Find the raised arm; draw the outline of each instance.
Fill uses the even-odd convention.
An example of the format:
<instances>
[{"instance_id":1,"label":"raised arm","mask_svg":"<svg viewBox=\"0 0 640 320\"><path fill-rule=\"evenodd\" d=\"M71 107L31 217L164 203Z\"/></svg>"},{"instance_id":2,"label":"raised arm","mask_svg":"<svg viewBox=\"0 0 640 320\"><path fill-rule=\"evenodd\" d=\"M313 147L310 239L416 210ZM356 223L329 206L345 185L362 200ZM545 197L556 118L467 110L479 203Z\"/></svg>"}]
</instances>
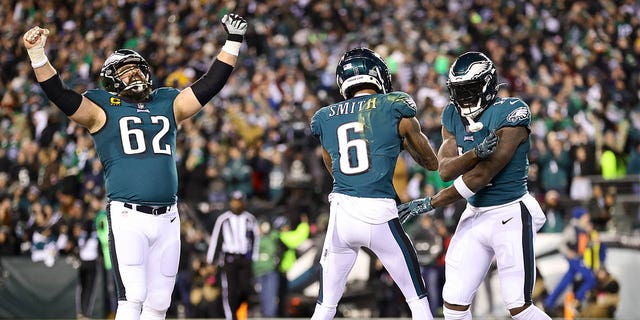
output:
<instances>
[{"instance_id":1,"label":"raised arm","mask_svg":"<svg viewBox=\"0 0 640 320\"><path fill-rule=\"evenodd\" d=\"M414 117L410 118L403 118L399 124L399 129L400 135L405 138L403 142L404 147L418 164L427 169L433 171L438 170L438 159L430 144L428 139L421 130L418 120Z\"/></svg>"},{"instance_id":2,"label":"raised arm","mask_svg":"<svg viewBox=\"0 0 640 320\"><path fill-rule=\"evenodd\" d=\"M62 81L54 67L51 65L45 53L44 48L50 30L42 28L36 26L27 31L23 37L23 42L31 61L37 81L51 102L68 116L73 121L88 129L91 133L95 132L103 126L106 121L106 115L102 109L80 94L67 87Z\"/></svg>"},{"instance_id":3,"label":"raised arm","mask_svg":"<svg viewBox=\"0 0 640 320\"><path fill-rule=\"evenodd\" d=\"M176 98L174 102L174 111L177 123L180 122L194 115L205 105L224 87L236 64L239 51L245 33L247 29L247 23L245 19L235 14L226 14L221 21L223 26L228 35L225 44L207 72L190 86L181 92Z\"/></svg>"}]
</instances>

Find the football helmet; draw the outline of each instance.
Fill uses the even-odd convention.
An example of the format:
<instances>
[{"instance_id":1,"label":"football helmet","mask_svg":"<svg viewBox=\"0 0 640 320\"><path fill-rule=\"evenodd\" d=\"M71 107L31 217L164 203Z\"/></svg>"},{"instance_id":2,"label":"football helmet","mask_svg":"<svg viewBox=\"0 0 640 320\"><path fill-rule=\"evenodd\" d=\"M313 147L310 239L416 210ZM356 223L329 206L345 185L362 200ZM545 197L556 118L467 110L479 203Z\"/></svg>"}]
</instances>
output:
<instances>
[{"instance_id":1,"label":"football helmet","mask_svg":"<svg viewBox=\"0 0 640 320\"><path fill-rule=\"evenodd\" d=\"M383 59L375 52L367 48L362 47L349 50L343 54L336 68L336 82L342 96L347 99L351 98L355 92L364 88L370 88L382 93L387 93L392 91L391 78L388 67Z\"/></svg>"},{"instance_id":2,"label":"football helmet","mask_svg":"<svg viewBox=\"0 0 640 320\"><path fill-rule=\"evenodd\" d=\"M459 56L454 62L450 68L446 85L449 91L451 100L458 108L462 116L471 119L476 119L488 105L489 105L496 99L498 91L498 85L495 65L485 54L478 52L468 52Z\"/></svg>"},{"instance_id":3,"label":"football helmet","mask_svg":"<svg viewBox=\"0 0 640 320\"><path fill-rule=\"evenodd\" d=\"M146 60L136 51L128 49L118 49L107 58L100 72L100 76L102 80L102 84L107 91L114 93L125 98L131 99L135 101L142 101L148 99L152 86L152 82L150 79L150 67ZM127 84L123 82L121 77L132 70L134 68L140 69L142 77L134 75ZM122 68L126 66L131 66L128 68Z\"/></svg>"}]
</instances>

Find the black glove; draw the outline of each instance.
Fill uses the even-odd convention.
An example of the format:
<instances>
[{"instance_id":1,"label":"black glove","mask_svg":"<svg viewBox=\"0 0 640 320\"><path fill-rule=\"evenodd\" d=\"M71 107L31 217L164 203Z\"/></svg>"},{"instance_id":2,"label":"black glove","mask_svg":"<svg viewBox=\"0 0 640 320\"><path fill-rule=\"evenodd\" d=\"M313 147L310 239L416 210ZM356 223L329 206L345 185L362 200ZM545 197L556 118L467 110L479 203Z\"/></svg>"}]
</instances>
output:
<instances>
[{"instance_id":1,"label":"black glove","mask_svg":"<svg viewBox=\"0 0 640 320\"><path fill-rule=\"evenodd\" d=\"M431 203L431 197L426 197L423 199L419 199L410 201L402 204L397 207L400 221L403 224L411 219L415 216L427 213L434 209Z\"/></svg>"},{"instance_id":2,"label":"black glove","mask_svg":"<svg viewBox=\"0 0 640 320\"><path fill-rule=\"evenodd\" d=\"M229 13L224 15L221 21L225 30L227 34L227 40L231 41L242 42L247 29L247 24L246 20L242 17L238 15L233 13Z\"/></svg>"},{"instance_id":3,"label":"black glove","mask_svg":"<svg viewBox=\"0 0 640 320\"><path fill-rule=\"evenodd\" d=\"M475 152L478 158L483 159L487 158L495 152L497 144L499 139L493 130L485 138L482 142L475 147Z\"/></svg>"}]
</instances>

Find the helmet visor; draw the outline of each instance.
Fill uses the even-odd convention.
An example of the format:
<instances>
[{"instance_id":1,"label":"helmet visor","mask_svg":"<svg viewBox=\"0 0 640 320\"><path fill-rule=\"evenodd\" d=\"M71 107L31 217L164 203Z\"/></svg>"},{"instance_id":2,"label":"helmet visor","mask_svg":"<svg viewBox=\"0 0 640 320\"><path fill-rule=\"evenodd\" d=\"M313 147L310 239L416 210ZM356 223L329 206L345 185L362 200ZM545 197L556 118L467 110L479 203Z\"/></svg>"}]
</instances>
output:
<instances>
[{"instance_id":1,"label":"helmet visor","mask_svg":"<svg viewBox=\"0 0 640 320\"><path fill-rule=\"evenodd\" d=\"M486 90L486 83L483 81L477 81L469 81L457 83L449 83L448 87L452 100L456 103L461 107L472 107L476 105L478 100Z\"/></svg>"}]
</instances>

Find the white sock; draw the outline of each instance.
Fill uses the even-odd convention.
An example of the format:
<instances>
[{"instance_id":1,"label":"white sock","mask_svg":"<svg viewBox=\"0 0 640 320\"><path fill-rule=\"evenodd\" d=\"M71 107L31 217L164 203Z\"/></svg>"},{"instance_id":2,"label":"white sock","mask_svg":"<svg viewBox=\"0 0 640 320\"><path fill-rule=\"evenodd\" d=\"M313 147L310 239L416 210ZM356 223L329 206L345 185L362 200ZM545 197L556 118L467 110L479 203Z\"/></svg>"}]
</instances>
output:
<instances>
[{"instance_id":1,"label":"white sock","mask_svg":"<svg viewBox=\"0 0 640 320\"><path fill-rule=\"evenodd\" d=\"M407 301L408 304L411 311L412 317L413 320L433 320L433 316L431 313L427 297L425 297L411 301Z\"/></svg>"},{"instance_id":2,"label":"white sock","mask_svg":"<svg viewBox=\"0 0 640 320\"><path fill-rule=\"evenodd\" d=\"M330 307L319 304L316 304L316 306L312 317L311 320L333 320L336 313L336 308L337 306Z\"/></svg>"},{"instance_id":3,"label":"white sock","mask_svg":"<svg viewBox=\"0 0 640 320\"><path fill-rule=\"evenodd\" d=\"M469 307L467 310L463 311L452 310L447 308L446 306L443 306L443 314L445 319L448 320L470 320L472 319L472 315Z\"/></svg>"},{"instance_id":4,"label":"white sock","mask_svg":"<svg viewBox=\"0 0 640 320\"><path fill-rule=\"evenodd\" d=\"M514 319L517 320L551 320L551 318L541 310L534 305L532 305L527 308L519 313L511 317Z\"/></svg>"}]
</instances>

